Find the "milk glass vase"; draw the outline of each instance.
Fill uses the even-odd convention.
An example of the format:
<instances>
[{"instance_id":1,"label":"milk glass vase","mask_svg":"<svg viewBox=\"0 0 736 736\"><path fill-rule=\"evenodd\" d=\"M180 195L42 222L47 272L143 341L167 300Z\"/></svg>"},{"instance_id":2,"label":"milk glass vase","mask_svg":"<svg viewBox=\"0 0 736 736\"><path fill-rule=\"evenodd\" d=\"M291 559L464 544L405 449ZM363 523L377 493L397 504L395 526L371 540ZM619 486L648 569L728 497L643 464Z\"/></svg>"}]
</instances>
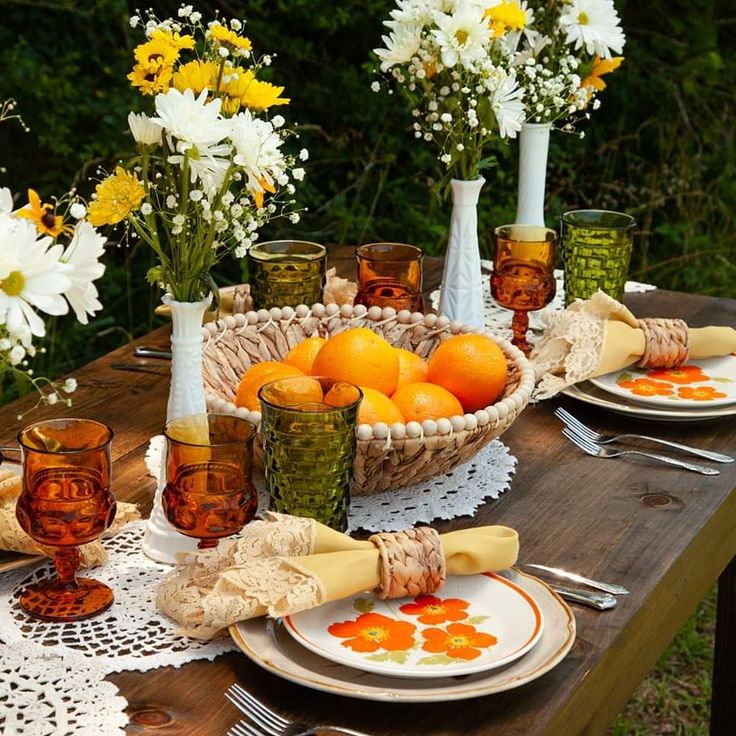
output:
<instances>
[{"instance_id":1,"label":"milk glass vase","mask_svg":"<svg viewBox=\"0 0 736 736\"><path fill-rule=\"evenodd\" d=\"M550 137L551 123L524 123L519 137L519 165L516 224L531 225L545 227L544 210L547 162Z\"/></svg>"},{"instance_id":2,"label":"milk glass vase","mask_svg":"<svg viewBox=\"0 0 736 736\"><path fill-rule=\"evenodd\" d=\"M482 286L481 263L478 242L477 207L480 191L485 181L483 177L473 180L464 180L452 179L450 183L453 199L453 205L448 243L445 259L439 306L440 314L476 328L484 328L484 302Z\"/></svg>"}]
</instances>

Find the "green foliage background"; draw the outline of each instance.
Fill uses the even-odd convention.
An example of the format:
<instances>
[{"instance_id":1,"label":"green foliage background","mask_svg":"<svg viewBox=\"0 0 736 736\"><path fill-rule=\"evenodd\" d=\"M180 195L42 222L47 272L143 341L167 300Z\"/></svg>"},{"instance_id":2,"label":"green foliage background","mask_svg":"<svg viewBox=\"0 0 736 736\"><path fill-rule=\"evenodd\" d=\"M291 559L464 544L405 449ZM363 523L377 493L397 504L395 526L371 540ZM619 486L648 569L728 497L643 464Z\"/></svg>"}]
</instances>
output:
<instances>
[{"instance_id":1,"label":"green foliage background","mask_svg":"<svg viewBox=\"0 0 736 736\"><path fill-rule=\"evenodd\" d=\"M555 132L550 153L547 212L551 226L566 208L593 206L625 210L636 216L641 228L632 268L634 277L663 287L736 297L734 134L736 11L729 0L631 0L618 3L628 37L625 65L610 77L602 106L585 128L585 140ZM438 174L433 151L412 137L408 112L400 97L373 93L371 49L380 44L381 26L392 0L235 0L194 3L209 18L216 10L228 16L246 16L256 51L278 53L270 74L293 98L287 116L301 123L301 143L309 148L308 177L297 193L309 212L299 225L272 225L263 238L289 234L324 242L353 244L392 239L416 243L430 253L443 252L450 209L427 185ZM0 183L19 193L31 185L48 197L75 184L87 195L86 181L100 165L107 167L132 147L125 120L130 109L143 109L146 103L126 82L134 46L142 40L140 30L130 30L127 21L136 4L118 0L0 0L0 98L15 97L32 132L27 134L11 123L0 127L0 161L8 168ZM158 298L144 282L151 254L112 247L101 291L105 310L87 329L66 320L58 325L46 368L58 373L151 328L151 312ZM515 211L516 145L498 146L498 166L488 172L480 208L481 244L487 256L493 227L511 220ZM239 264L227 264L217 276L222 283L240 280ZM175 15L179 2L153 2L160 17Z\"/></svg>"}]
</instances>

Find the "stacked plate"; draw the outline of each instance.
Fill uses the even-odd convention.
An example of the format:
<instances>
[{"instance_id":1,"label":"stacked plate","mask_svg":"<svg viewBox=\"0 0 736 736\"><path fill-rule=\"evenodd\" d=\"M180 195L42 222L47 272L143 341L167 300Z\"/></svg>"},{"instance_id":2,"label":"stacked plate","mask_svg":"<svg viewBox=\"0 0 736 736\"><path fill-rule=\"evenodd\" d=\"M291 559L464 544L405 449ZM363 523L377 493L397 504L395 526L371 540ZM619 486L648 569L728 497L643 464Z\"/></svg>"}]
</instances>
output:
<instances>
[{"instance_id":1,"label":"stacked plate","mask_svg":"<svg viewBox=\"0 0 736 736\"><path fill-rule=\"evenodd\" d=\"M233 625L229 630L237 645L257 664L276 675L305 686L335 694L371 700L417 702L471 698L511 689L536 679L558 664L571 648L575 638L575 620L568 606L540 580L511 569L505 573L451 577L436 595L383 602L370 593L338 601L278 621L257 619Z\"/></svg>"},{"instance_id":2,"label":"stacked plate","mask_svg":"<svg viewBox=\"0 0 736 736\"><path fill-rule=\"evenodd\" d=\"M590 404L622 414L663 421L701 421L731 416L736 416L736 355L705 360L694 360L676 369L645 369L631 367L577 384L566 389L563 394Z\"/></svg>"}]
</instances>

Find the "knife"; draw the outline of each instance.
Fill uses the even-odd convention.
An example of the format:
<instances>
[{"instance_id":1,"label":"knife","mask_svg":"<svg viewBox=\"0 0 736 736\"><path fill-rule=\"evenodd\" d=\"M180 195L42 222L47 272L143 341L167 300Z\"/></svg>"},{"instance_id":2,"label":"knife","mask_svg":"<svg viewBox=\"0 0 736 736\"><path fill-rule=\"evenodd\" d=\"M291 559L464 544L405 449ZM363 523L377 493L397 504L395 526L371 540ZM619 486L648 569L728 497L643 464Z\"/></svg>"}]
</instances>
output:
<instances>
[{"instance_id":1,"label":"knife","mask_svg":"<svg viewBox=\"0 0 736 736\"><path fill-rule=\"evenodd\" d=\"M551 585L550 587L565 600L578 603L589 606L598 610L605 610L613 608L617 605L617 599L612 594L577 590L561 586Z\"/></svg>"},{"instance_id":2,"label":"knife","mask_svg":"<svg viewBox=\"0 0 736 736\"><path fill-rule=\"evenodd\" d=\"M625 595L629 593L627 589L619 585L603 582L591 579L578 574L557 568L539 564L527 563L517 563L518 567L529 568L546 572L559 578L567 580L592 587L614 595Z\"/></svg>"}]
</instances>

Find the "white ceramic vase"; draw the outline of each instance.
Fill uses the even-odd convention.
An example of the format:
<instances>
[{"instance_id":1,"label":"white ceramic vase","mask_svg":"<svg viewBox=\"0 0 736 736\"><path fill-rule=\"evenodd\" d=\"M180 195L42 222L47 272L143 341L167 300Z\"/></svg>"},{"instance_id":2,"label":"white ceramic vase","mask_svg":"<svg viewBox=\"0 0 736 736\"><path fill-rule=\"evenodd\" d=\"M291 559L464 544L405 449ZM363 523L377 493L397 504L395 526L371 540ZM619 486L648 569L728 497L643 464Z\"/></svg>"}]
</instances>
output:
<instances>
[{"instance_id":1,"label":"white ceramic vase","mask_svg":"<svg viewBox=\"0 0 736 736\"><path fill-rule=\"evenodd\" d=\"M439 313L452 320L456 320L476 328L484 328L484 303L482 285L481 264L478 243L477 220L477 205L480 191L485 181L483 177L469 181L452 179L450 183L453 197L453 205L448 243L445 259L439 306Z\"/></svg>"},{"instance_id":2,"label":"white ceramic vase","mask_svg":"<svg viewBox=\"0 0 736 736\"><path fill-rule=\"evenodd\" d=\"M519 171L517 205L516 224L545 226L544 213L545 190L547 162L551 127L551 123L534 124L525 122L520 133L519 150Z\"/></svg>"},{"instance_id":3,"label":"white ceramic vase","mask_svg":"<svg viewBox=\"0 0 736 736\"><path fill-rule=\"evenodd\" d=\"M162 300L170 307L172 324L171 346L172 352L170 392L167 408L167 422L184 416L207 413L202 374L202 324L205 311L210 305L210 299L194 302L178 302L169 295L165 295ZM180 534L165 518L161 498L166 482L166 450L164 445L159 479L151 514L148 521L142 547L145 554L156 561L171 564L177 563L177 554L196 551L197 540Z\"/></svg>"}]
</instances>

